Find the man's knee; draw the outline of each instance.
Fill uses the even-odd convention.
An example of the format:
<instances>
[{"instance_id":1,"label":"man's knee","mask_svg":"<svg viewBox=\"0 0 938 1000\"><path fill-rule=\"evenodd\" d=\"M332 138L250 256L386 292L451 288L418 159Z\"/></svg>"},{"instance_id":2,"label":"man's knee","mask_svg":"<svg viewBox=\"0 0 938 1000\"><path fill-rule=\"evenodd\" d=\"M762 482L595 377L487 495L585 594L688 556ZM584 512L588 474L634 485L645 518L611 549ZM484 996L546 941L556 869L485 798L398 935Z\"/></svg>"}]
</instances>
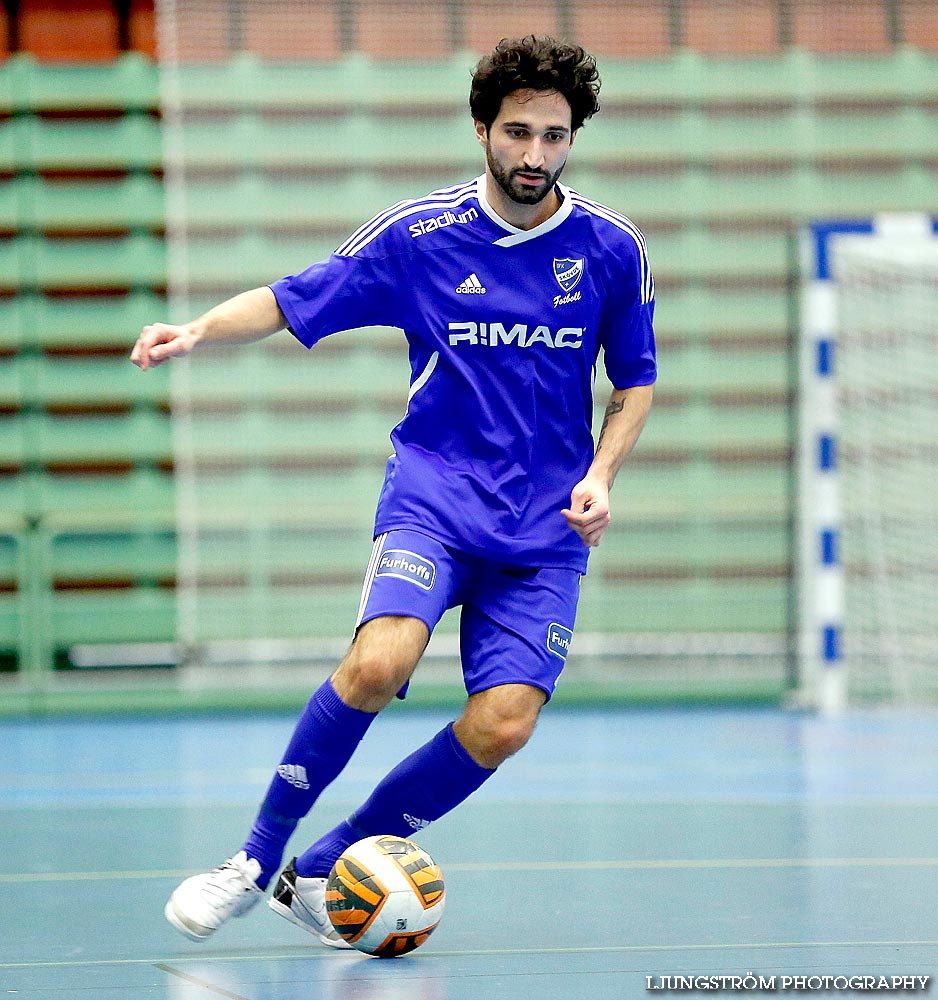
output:
<instances>
[{"instance_id":1,"label":"man's knee","mask_svg":"<svg viewBox=\"0 0 938 1000\"><path fill-rule=\"evenodd\" d=\"M376 712L384 708L411 676L429 639L429 632L425 624L417 619L384 617L371 620L360 628L351 647L332 678L335 689L345 703L362 711Z\"/></svg>"},{"instance_id":2,"label":"man's knee","mask_svg":"<svg viewBox=\"0 0 938 1000\"><path fill-rule=\"evenodd\" d=\"M527 744L534 730L534 720L514 718L498 720L497 724L485 734L487 739L487 754L490 759L500 764L519 751Z\"/></svg>"},{"instance_id":3,"label":"man's knee","mask_svg":"<svg viewBox=\"0 0 938 1000\"><path fill-rule=\"evenodd\" d=\"M524 747L533 733L540 710L546 700L544 693L538 689L525 685L506 685L471 696L464 712L454 725L456 736L473 759L483 767L495 768Z\"/></svg>"}]
</instances>

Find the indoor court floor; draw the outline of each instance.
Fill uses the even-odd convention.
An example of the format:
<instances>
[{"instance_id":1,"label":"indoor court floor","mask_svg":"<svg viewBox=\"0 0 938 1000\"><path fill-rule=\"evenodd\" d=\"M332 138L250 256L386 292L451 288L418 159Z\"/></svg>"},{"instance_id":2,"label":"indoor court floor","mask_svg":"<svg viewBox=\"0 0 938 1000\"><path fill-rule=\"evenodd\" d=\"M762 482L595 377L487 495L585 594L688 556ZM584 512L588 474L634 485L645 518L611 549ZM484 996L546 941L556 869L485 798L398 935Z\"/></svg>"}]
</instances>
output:
<instances>
[{"instance_id":1,"label":"indoor court floor","mask_svg":"<svg viewBox=\"0 0 938 1000\"><path fill-rule=\"evenodd\" d=\"M0 996L26 1000L161 998L168 1000L616 1000L655 995L665 976L775 976L777 992L784 993L782 977L938 976L938 717L928 714L854 713L832 720L772 710L686 709L577 710L559 707L546 710L532 743L465 805L419 836L447 877L447 913L423 949L400 960L378 960L325 948L262 905L200 946L181 937L163 920L163 902L182 877L213 866L238 849L293 724L284 716L18 720L0 723ZM301 849L360 802L388 766L438 730L447 716L395 705L373 727L350 766L301 826L293 846Z\"/></svg>"}]
</instances>

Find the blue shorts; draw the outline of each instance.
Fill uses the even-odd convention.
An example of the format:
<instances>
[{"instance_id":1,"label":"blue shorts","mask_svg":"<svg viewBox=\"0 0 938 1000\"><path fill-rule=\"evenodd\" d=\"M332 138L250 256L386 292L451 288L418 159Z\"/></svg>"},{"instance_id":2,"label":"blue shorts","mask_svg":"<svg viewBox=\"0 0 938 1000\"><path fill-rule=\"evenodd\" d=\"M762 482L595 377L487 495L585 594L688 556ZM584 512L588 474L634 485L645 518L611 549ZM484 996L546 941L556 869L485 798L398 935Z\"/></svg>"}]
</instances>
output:
<instances>
[{"instance_id":1,"label":"blue shorts","mask_svg":"<svg viewBox=\"0 0 938 1000\"><path fill-rule=\"evenodd\" d=\"M461 605L460 648L466 690L470 695L502 684L525 684L541 688L549 700L563 669L573 633L581 576L577 569L524 567L496 563L455 551L429 536L413 530L397 529L377 537L365 579L357 626L380 616L408 616L424 621L431 633L446 610Z\"/></svg>"}]
</instances>

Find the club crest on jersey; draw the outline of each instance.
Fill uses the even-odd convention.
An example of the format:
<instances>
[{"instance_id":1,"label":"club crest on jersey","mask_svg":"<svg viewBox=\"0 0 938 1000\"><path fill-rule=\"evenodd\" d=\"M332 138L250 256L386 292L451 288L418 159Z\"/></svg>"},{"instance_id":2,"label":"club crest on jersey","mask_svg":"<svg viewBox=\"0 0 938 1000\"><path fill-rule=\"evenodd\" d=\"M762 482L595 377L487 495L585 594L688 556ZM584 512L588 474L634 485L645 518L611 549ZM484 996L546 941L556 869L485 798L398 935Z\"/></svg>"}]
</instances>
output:
<instances>
[{"instance_id":1,"label":"club crest on jersey","mask_svg":"<svg viewBox=\"0 0 938 1000\"><path fill-rule=\"evenodd\" d=\"M585 259L555 259L553 261L553 273L558 283L564 292L570 292L579 282L583 275L585 268Z\"/></svg>"}]
</instances>

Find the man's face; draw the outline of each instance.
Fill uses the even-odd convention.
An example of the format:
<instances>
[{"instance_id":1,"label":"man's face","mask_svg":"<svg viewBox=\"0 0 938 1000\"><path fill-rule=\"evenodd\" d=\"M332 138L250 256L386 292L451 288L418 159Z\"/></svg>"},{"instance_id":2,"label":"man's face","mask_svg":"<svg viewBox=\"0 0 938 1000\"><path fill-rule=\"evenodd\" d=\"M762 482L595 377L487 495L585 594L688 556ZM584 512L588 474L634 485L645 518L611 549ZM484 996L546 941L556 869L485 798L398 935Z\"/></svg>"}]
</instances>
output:
<instances>
[{"instance_id":1,"label":"man's face","mask_svg":"<svg viewBox=\"0 0 938 1000\"><path fill-rule=\"evenodd\" d=\"M566 99L556 91L538 91L527 89L513 92L504 98L498 116L487 131L481 122L476 122L477 138L485 146L488 169L499 187L510 200L521 205L537 205L551 192L562 171L574 139L571 127L571 109Z\"/></svg>"}]
</instances>

